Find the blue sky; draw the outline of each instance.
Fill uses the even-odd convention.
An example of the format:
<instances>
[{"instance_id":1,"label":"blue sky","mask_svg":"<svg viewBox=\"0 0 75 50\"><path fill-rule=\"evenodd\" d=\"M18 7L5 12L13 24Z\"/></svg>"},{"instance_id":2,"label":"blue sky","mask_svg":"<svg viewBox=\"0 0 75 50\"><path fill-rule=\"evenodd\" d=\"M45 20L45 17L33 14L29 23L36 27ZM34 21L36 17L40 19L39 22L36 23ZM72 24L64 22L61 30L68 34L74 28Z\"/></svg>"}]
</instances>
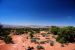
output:
<instances>
[{"instance_id":1,"label":"blue sky","mask_svg":"<svg viewBox=\"0 0 75 50\"><path fill-rule=\"evenodd\" d=\"M75 26L75 1L73 0L0 0L0 22L4 24L17 25L61 25L59 26L64 25L71 25Z\"/></svg>"}]
</instances>

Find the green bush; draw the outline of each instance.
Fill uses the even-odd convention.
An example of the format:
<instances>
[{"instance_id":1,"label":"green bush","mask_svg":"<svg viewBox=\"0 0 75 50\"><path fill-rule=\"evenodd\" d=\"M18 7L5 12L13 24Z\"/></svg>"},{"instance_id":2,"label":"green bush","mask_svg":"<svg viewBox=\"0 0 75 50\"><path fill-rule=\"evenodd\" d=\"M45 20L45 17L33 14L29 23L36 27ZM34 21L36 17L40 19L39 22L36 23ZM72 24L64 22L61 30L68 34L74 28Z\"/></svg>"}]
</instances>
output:
<instances>
[{"instance_id":1,"label":"green bush","mask_svg":"<svg viewBox=\"0 0 75 50\"><path fill-rule=\"evenodd\" d=\"M5 43L9 44L7 43L13 43L12 38L9 36L6 36L2 39L6 42Z\"/></svg>"},{"instance_id":2,"label":"green bush","mask_svg":"<svg viewBox=\"0 0 75 50\"><path fill-rule=\"evenodd\" d=\"M51 26L51 33L53 33L55 35L59 34L60 28L56 26Z\"/></svg>"},{"instance_id":3,"label":"green bush","mask_svg":"<svg viewBox=\"0 0 75 50\"><path fill-rule=\"evenodd\" d=\"M1 26L0 24L0 36L3 36L1 37L9 35L11 30L11 28L3 28L2 24Z\"/></svg>"},{"instance_id":4,"label":"green bush","mask_svg":"<svg viewBox=\"0 0 75 50\"><path fill-rule=\"evenodd\" d=\"M62 28L61 29L61 34L58 36L56 40L61 43L63 44L64 43L71 43L75 42L75 28L71 26L66 27Z\"/></svg>"}]
</instances>

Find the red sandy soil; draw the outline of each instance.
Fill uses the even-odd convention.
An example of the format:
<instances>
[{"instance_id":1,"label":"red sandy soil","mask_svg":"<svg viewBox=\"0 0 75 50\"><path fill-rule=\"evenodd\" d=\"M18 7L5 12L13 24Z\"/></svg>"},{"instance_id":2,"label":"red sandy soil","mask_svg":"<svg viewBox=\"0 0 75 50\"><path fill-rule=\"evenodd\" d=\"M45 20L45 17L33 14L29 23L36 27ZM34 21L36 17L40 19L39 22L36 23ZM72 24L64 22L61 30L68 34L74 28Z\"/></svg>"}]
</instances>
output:
<instances>
[{"instance_id":1,"label":"red sandy soil","mask_svg":"<svg viewBox=\"0 0 75 50\"><path fill-rule=\"evenodd\" d=\"M36 46L39 44L31 43L30 39L26 39L28 35L24 34L22 35L14 35L12 36L12 40L13 40L15 44L5 44L1 39L0 42L0 50L26 50L28 46L30 46L34 47L34 50L38 50L36 48ZM70 43L69 45L65 45L65 47L61 47L61 44L55 41L56 40L50 36L49 37L50 39L56 42L55 43L55 45L54 46L50 46L50 44L49 43L43 44L40 45L44 46L45 50L75 50L75 42L74 44ZM38 37L44 40L46 38L43 38L42 36Z\"/></svg>"},{"instance_id":2,"label":"red sandy soil","mask_svg":"<svg viewBox=\"0 0 75 50\"><path fill-rule=\"evenodd\" d=\"M0 40L0 45L2 45L6 43L2 40Z\"/></svg>"}]
</instances>

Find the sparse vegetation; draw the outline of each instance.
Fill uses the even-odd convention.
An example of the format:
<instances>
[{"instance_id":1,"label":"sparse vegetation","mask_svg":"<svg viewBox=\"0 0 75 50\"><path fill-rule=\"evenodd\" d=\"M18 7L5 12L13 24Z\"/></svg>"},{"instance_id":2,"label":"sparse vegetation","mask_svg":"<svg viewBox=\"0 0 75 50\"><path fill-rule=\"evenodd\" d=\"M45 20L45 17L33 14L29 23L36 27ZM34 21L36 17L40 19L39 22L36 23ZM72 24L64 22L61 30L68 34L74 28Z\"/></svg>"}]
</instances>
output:
<instances>
[{"instance_id":1,"label":"sparse vegetation","mask_svg":"<svg viewBox=\"0 0 75 50\"><path fill-rule=\"evenodd\" d=\"M45 44L46 41L40 41L40 44Z\"/></svg>"},{"instance_id":2,"label":"sparse vegetation","mask_svg":"<svg viewBox=\"0 0 75 50\"><path fill-rule=\"evenodd\" d=\"M45 50L43 46L39 45L37 45L37 50L41 50L41 49Z\"/></svg>"},{"instance_id":3,"label":"sparse vegetation","mask_svg":"<svg viewBox=\"0 0 75 50\"><path fill-rule=\"evenodd\" d=\"M27 50L33 50L34 48L35 47L31 47L29 46Z\"/></svg>"},{"instance_id":4,"label":"sparse vegetation","mask_svg":"<svg viewBox=\"0 0 75 50\"><path fill-rule=\"evenodd\" d=\"M2 36L2 37L10 34L11 29L9 28L3 28L2 24L1 26L0 24L0 36Z\"/></svg>"},{"instance_id":5,"label":"sparse vegetation","mask_svg":"<svg viewBox=\"0 0 75 50\"><path fill-rule=\"evenodd\" d=\"M53 46L54 46L54 41L50 41L50 45Z\"/></svg>"},{"instance_id":6,"label":"sparse vegetation","mask_svg":"<svg viewBox=\"0 0 75 50\"><path fill-rule=\"evenodd\" d=\"M61 34L58 36L56 40L61 43L71 43L75 42L75 28L70 26L69 27L61 28L62 30L61 29Z\"/></svg>"},{"instance_id":7,"label":"sparse vegetation","mask_svg":"<svg viewBox=\"0 0 75 50\"><path fill-rule=\"evenodd\" d=\"M60 28L56 26L51 26L51 33L55 35L58 35L60 30Z\"/></svg>"},{"instance_id":8,"label":"sparse vegetation","mask_svg":"<svg viewBox=\"0 0 75 50\"><path fill-rule=\"evenodd\" d=\"M64 47L64 44L61 44L61 47Z\"/></svg>"},{"instance_id":9,"label":"sparse vegetation","mask_svg":"<svg viewBox=\"0 0 75 50\"><path fill-rule=\"evenodd\" d=\"M31 39L34 37L34 35L33 37L34 31L31 31L29 35Z\"/></svg>"},{"instance_id":10,"label":"sparse vegetation","mask_svg":"<svg viewBox=\"0 0 75 50\"><path fill-rule=\"evenodd\" d=\"M61 46L64 47L64 44L73 43L75 42L75 27L72 26L64 27L61 28L56 26L52 26L51 28L51 32L49 31L48 30L50 29L48 28L45 29L45 28L40 29L42 28L21 28L15 29L16 33L16 35L20 35L25 33L29 34L26 36L30 37L31 42L35 42L33 43L37 44L35 43L39 44L43 44L48 43L51 45L49 46L54 46L54 41L50 40L49 36L52 35L52 37L56 39L57 42L61 43ZM9 44L7 43L13 43L11 36L9 36L10 32L11 32L12 28L3 28L1 24L0 27L0 38L5 41L5 43ZM44 47L40 45L37 45L37 50L42 50L40 49L44 50ZM38 37L42 37L41 36L37 36L36 38L36 35L42 35L43 39L44 38L47 40L45 41L41 41L41 38ZM38 34L41 33L40 32L41 30L46 31L48 31L47 33ZM34 47L30 48L32 47L29 47L30 50L34 49L32 48ZM39 33L37 34L35 33ZM14 32L14 31L13 30L13 32Z\"/></svg>"},{"instance_id":11,"label":"sparse vegetation","mask_svg":"<svg viewBox=\"0 0 75 50\"><path fill-rule=\"evenodd\" d=\"M13 43L12 40L13 39L9 36L8 35L10 34L10 30L12 29L8 28L2 28L2 25L0 25L0 38L4 40L6 44L7 43Z\"/></svg>"},{"instance_id":12,"label":"sparse vegetation","mask_svg":"<svg viewBox=\"0 0 75 50\"><path fill-rule=\"evenodd\" d=\"M24 33L24 29L22 28L20 29L16 29L17 36L18 35L20 35Z\"/></svg>"},{"instance_id":13,"label":"sparse vegetation","mask_svg":"<svg viewBox=\"0 0 75 50\"><path fill-rule=\"evenodd\" d=\"M58 35L58 37L56 39L57 41L63 44L64 43L70 43L75 42L75 27L72 26L64 27L61 28L56 26L52 26L51 29L51 33L55 34L53 35Z\"/></svg>"},{"instance_id":14,"label":"sparse vegetation","mask_svg":"<svg viewBox=\"0 0 75 50\"><path fill-rule=\"evenodd\" d=\"M5 43L9 44L7 43L13 43L12 38L9 36L6 36L2 39L6 42Z\"/></svg>"},{"instance_id":15,"label":"sparse vegetation","mask_svg":"<svg viewBox=\"0 0 75 50\"><path fill-rule=\"evenodd\" d=\"M32 42L36 42L38 40L36 38L32 38L31 41Z\"/></svg>"}]
</instances>

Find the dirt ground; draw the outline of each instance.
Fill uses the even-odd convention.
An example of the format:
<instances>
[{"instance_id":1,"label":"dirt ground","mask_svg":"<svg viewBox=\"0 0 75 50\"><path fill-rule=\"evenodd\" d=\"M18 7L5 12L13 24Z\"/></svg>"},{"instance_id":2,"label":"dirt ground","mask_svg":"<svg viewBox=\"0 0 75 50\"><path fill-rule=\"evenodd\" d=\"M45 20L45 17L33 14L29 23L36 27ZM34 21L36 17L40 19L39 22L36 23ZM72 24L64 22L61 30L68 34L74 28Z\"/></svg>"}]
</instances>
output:
<instances>
[{"instance_id":1,"label":"dirt ground","mask_svg":"<svg viewBox=\"0 0 75 50\"><path fill-rule=\"evenodd\" d=\"M37 50L36 47L38 44L33 43L29 40L31 39L27 39L28 35L24 34L22 35L12 35L12 39L14 43L15 44L5 44L1 39L0 42L0 50L26 50L28 46L34 47L34 50ZM75 42L74 44L70 43L67 45L64 46L66 47L62 47L60 46L62 45L54 40L56 39L52 38L51 34L49 37L51 41L52 40L56 42L55 43L54 46L50 46L50 44L48 43L42 44L40 45L44 46L45 50L75 50ZM40 36L39 37L40 39L45 40L46 40L44 37Z\"/></svg>"}]
</instances>

